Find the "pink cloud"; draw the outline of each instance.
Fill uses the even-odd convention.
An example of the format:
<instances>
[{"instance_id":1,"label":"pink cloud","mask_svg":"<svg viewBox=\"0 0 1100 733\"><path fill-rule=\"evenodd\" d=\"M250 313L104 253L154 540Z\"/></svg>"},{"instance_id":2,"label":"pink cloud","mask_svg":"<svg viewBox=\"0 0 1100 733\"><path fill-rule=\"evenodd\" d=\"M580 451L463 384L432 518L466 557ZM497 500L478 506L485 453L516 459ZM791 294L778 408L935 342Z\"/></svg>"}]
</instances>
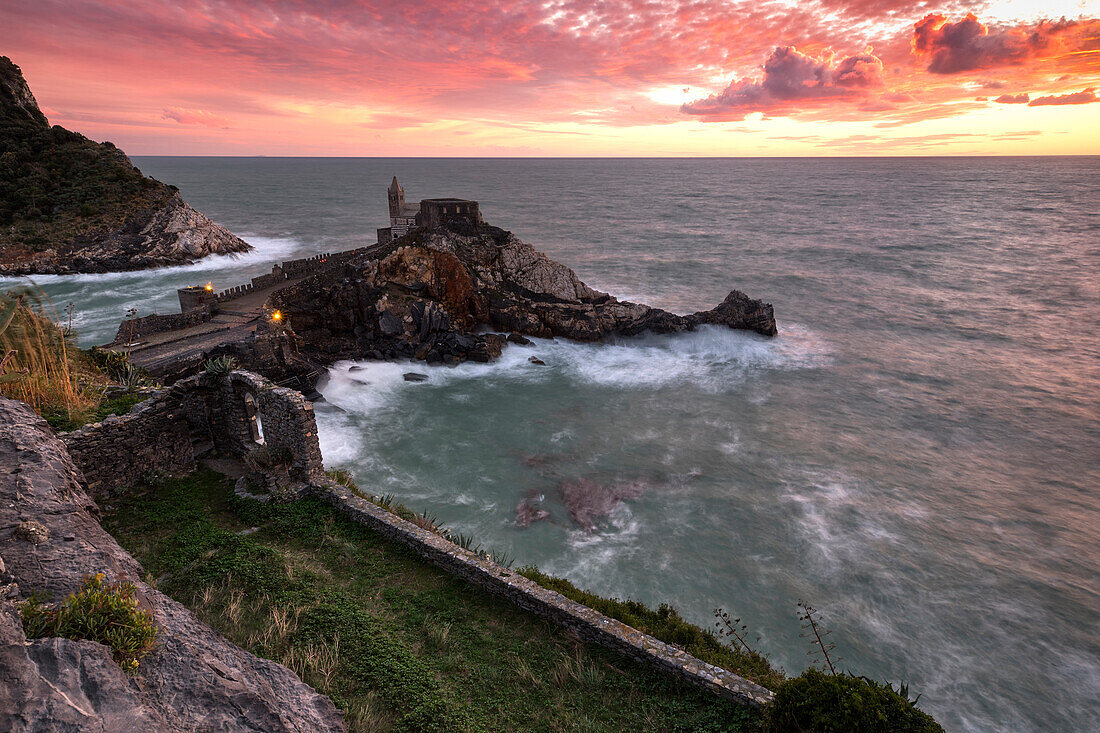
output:
<instances>
[{"instance_id":1,"label":"pink cloud","mask_svg":"<svg viewBox=\"0 0 1100 733\"><path fill-rule=\"evenodd\" d=\"M742 119L748 113L813 120L870 121L893 125L967 113L984 89L1027 89L1049 95L1066 89L1056 78L1070 73L1080 88L1100 83L1100 21L1046 22L1010 28L983 25L972 16L949 24L946 15L925 17L927 0L822 0L802 4L728 0L605 0L513 0L465 5L428 0L273 0L263 3L233 0L0 0L0 23L18 30L5 39L5 51L23 65L40 101L65 111L58 122L119 141L142 140L137 152L160 151L157 140L180 141L194 149L213 143L205 128L234 128L217 139L235 152L260 148L278 153L316 146L357 146L361 140L407 141L419 138L425 148L444 146L449 135L504 129L562 139L587 126L594 137L636 126ZM974 79L983 89L957 81L961 68L1004 68ZM681 109L669 89L707 89ZM391 132L377 138L363 129ZM730 83L710 88L717 77Z\"/></svg>"},{"instance_id":2,"label":"pink cloud","mask_svg":"<svg viewBox=\"0 0 1100 733\"><path fill-rule=\"evenodd\" d=\"M1029 96L1027 93L1017 94L1018 95L1005 94L998 97L993 100L994 102L1004 104L1025 104L1029 102Z\"/></svg>"},{"instance_id":3,"label":"pink cloud","mask_svg":"<svg viewBox=\"0 0 1100 733\"><path fill-rule=\"evenodd\" d=\"M228 128L228 120L205 110L197 109L188 109L177 107L163 109L162 119L171 120L183 125L191 125L218 128Z\"/></svg>"},{"instance_id":4,"label":"pink cloud","mask_svg":"<svg viewBox=\"0 0 1100 733\"><path fill-rule=\"evenodd\" d=\"M1089 88L1076 93L1061 95L1055 95L1040 97L1030 101L1028 106L1067 105L1074 105L1092 103L1098 100L1093 88Z\"/></svg>"},{"instance_id":5,"label":"pink cloud","mask_svg":"<svg viewBox=\"0 0 1100 733\"><path fill-rule=\"evenodd\" d=\"M774 48L763 67L763 75L759 80L745 79L733 81L722 93L682 105L681 110L687 114L726 119L740 119L752 111L773 112L796 110L801 104L841 98L856 99L864 97L864 90L883 87L883 62L871 54L847 57L833 66L830 59L818 59L800 52L792 46Z\"/></svg>"}]
</instances>

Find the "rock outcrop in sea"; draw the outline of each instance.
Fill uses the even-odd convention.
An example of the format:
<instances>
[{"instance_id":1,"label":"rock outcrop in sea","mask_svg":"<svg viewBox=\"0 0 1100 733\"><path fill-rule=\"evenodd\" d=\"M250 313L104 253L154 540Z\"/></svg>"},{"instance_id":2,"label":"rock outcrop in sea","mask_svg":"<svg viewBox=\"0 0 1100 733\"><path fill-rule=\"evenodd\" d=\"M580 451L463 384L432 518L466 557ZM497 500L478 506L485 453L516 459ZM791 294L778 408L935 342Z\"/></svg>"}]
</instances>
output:
<instances>
[{"instance_id":1,"label":"rock outcrop in sea","mask_svg":"<svg viewBox=\"0 0 1100 733\"><path fill-rule=\"evenodd\" d=\"M268 306L288 316L299 351L309 359L330 364L338 359L387 358L418 358L430 363L454 364L464 360L487 361L499 355L507 337L487 330L516 334L508 339L523 344L523 336L597 341L616 336L689 331L707 323L774 336L777 332L772 306L734 290L716 308L683 316L617 298L586 286L572 269L551 259L508 232L486 224L475 225L457 218L434 230L420 230L351 262L340 277L323 276L307 279L273 294Z\"/></svg>"},{"instance_id":2,"label":"rock outcrop in sea","mask_svg":"<svg viewBox=\"0 0 1100 733\"><path fill-rule=\"evenodd\" d=\"M99 525L97 505L82 488L83 480L62 442L50 431L45 421L22 403L0 398L0 731L112 732L121 731L253 731L258 732L345 731L343 716L329 699L302 682L289 668L241 650L198 619L188 609L142 581L145 574L139 564ZM41 591L59 601L80 587L83 577L101 572L111 581L126 579L134 583L140 604L151 611L160 632L154 649L142 660L139 678L129 677L114 660L110 649L99 642L61 638L26 639L19 608L20 601Z\"/></svg>"},{"instance_id":3,"label":"rock outcrop in sea","mask_svg":"<svg viewBox=\"0 0 1100 733\"><path fill-rule=\"evenodd\" d=\"M209 255L247 252L252 247L187 204L176 188L144 176L122 151L109 142L97 143L57 125L49 126L18 66L5 57L0 57L0 151L5 159L0 169L0 275L53 274L134 270L189 263Z\"/></svg>"}]
</instances>

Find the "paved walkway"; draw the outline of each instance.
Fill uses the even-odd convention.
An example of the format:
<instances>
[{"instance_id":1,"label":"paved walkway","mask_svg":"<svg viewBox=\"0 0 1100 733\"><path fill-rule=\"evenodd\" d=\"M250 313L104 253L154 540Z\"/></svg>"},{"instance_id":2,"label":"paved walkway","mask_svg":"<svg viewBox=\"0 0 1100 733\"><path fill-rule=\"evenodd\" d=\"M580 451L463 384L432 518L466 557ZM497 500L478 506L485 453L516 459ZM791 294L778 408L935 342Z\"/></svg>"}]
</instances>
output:
<instances>
[{"instance_id":1,"label":"paved walkway","mask_svg":"<svg viewBox=\"0 0 1100 733\"><path fill-rule=\"evenodd\" d=\"M146 368L153 376L171 365L197 358L217 346L244 340L254 333L261 317L263 305L272 294L320 273L316 271L288 280L266 289L254 291L225 303L210 321L188 328L154 334L129 349L130 361ZM370 257L382 256L390 250L390 244L380 244L363 248L363 255ZM127 352L126 345L112 345L107 348L117 352Z\"/></svg>"},{"instance_id":2,"label":"paved walkway","mask_svg":"<svg viewBox=\"0 0 1100 733\"><path fill-rule=\"evenodd\" d=\"M129 348L130 361L147 369L150 373L157 374L161 367L197 356L219 345L243 340L256 330L265 301L274 293L309 277L310 275L288 280L270 288L249 293L239 298L227 302L210 321L189 328L153 334L139 344ZM126 345L115 345L108 347L117 352L126 352Z\"/></svg>"}]
</instances>

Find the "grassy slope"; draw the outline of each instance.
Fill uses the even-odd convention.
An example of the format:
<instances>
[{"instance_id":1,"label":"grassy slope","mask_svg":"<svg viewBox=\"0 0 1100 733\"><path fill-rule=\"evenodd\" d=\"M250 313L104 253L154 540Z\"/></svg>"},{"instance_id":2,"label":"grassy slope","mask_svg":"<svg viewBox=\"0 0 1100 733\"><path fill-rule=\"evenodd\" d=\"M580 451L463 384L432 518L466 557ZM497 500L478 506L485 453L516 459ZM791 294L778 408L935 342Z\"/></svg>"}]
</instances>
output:
<instances>
[{"instance_id":1,"label":"grassy slope","mask_svg":"<svg viewBox=\"0 0 1100 733\"><path fill-rule=\"evenodd\" d=\"M50 127L44 116L32 118L22 110L0 102L0 260L8 261L21 252L42 250L51 247L66 250L76 236L118 228L136 211L160 208L175 192L175 188L146 177L111 143L97 143L81 135L58 126ZM7 59L0 56L0 74L13 77L21 72Z\"/></svg>"},{"instance_id":2,"label":"grassy slope","mask_svg":"<svg viewBox=\"0 0 1100 733\"><path fill-rule=\"evenodd\" d=\"M162 590L184 603L230 639L253 652L285 663L347 710L353 730L710 731L754 730L757 715L594 645L582 644L566 633L423 562L410 551L338 516L330 507L313 499L275 508L233 497L227 479L205 470L193 476L127 492L105 509L105 526L133 553Z\"/></svg>"}]
</instances>

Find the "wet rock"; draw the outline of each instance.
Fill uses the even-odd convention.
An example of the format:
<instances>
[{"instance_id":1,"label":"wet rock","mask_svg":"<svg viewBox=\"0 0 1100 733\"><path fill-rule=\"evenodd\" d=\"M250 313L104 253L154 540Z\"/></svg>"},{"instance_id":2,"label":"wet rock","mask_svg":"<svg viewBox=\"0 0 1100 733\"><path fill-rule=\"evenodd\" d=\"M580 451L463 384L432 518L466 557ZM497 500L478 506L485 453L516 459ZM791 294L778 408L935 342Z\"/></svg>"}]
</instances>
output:
<instances>
[{"instance_id":1,"label":"wet rock","mask_svg":"<svg viewBox=\"0 0 1100 733\"><path fill-rule=\"evenodd\" d=\"M419 383L428 381L429 376L422 373L410 372L403 375L404 380L408 382L414 382Z\"/></svg>"},{"instance_id":2,"label":"wet rock","mask_svg":"<svg viewBox=\"0 0 1100 733\"><path fill-rule=\"evenodd\" d=\"M641 481L619 483L607 485L588 479L561 482L559 489L560 496L568 511L572 520L579 526L594 531L599 521L607 517L624 500L636 498L644 492L646 485Z\"/></svg>"},{"instance_id":3,"label":"wet rock","mask_svg":"<svg viewBox=\"0 0 1100 733\"><path fill-rule=\"evenodd\" d=\"M401 321L392 313L388 310L381 313L378 320L379 329L383 335L390 336L402 333L403 329Z\"/></svg>"},{"instance_id":4,"label":"wet rock","mask_svg":"<svg viewBox=\"0 0 1100 733\"><path fill-rule=\"evenodd\" d=\"M531 500L525 498L516 506L516 521L519 526L526 528L530 526L534 522L546 520L551 516L549 511L540 508L532 504Z\"/></svg>"},{"instance_id":5,"label":"wet rock","mask_svg":"<svg viewBox=\"0 0 1100 733\"><path fill-rule=\"evenodd\" d=\"M532 364L539 365L545 365L546 363L542 360L534 356L528 357L528 362Z\"/></svg>"},{"instance_id":6,"label":"wet rock","mask_svg":"<svg viewBox=\"0 0 1100 733\"><path fill-rule=\"evenodd\" d=\"M629 336L645 332L670 333L688 331L707 323L774 335L775 325L771 306L734 291L715 309L684 316L615 298L586 286L571 269L546 257L508 232L487 225L447 227L417 233L413 243L376 248L348 261L342 271L311 277L274 293L267 306L284 312L294 327L293 339L304 358L330 364L340 359L412 357L435 364L454 364L466 361L487 362L499 357L504 344L530 345L532 337L597 341L613 336Z\"/></svg>"}]
</instances>

